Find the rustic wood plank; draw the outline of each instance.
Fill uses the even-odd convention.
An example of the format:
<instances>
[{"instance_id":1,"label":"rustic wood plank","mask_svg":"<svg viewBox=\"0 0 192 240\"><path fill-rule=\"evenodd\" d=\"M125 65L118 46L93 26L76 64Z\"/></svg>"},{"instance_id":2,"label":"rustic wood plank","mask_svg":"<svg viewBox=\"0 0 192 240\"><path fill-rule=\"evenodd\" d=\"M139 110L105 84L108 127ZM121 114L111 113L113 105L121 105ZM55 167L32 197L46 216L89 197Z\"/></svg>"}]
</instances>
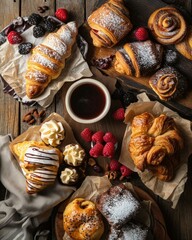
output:
<instances>
[{"instance_id":1,"label":"rustic wood plank","mask_svg":"<svg viewBox=\"0 0 192 240\"><path fill-rule=\"evenodd\" d=\"M31 13L36 12L34 13L39 13L37 9L38 9L39 6L48 6L49 8L49 10L42 14L41 15L41 16L54 15L55 9L55 0L22 0L21 5L21 16L29 16ZM21 105L20 114L21 118L20 119L20 133L24 132L25 131L29 128L29 125L26 123L22 121L23 117L27 113L35 108L37 108L38 112L39 112L44 109L43 108L39 106L29 107L25 105ZM55 111L55 101L53 101L53 102L46 110L46 116ZM36 120L35 124L40 124L40 122L38 118L37 121Z\"/></svg>"}]
</instances>

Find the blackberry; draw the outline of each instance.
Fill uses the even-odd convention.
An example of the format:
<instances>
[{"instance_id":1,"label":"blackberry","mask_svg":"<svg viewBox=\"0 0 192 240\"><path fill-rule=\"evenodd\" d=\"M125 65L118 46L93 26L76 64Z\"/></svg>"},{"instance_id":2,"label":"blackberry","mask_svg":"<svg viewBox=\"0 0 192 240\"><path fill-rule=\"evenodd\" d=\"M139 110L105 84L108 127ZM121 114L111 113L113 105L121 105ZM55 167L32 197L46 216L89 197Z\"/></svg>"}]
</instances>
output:
<instances>
[{"instance_id":1,"label":"blackberry","mask_svg":"<svg viewBox=\"0 0 192 240\"><path fill-rule=\"evenodd\" d=\"M55 23L49 19L46 19L44 23L44 27L46 31L47 30L49 32L53 32L56 28L57 27Z\"/></svg>"},{"instance_id":2,"label":"blackberry","mask_svg":"<svg viewBox=\"0 0 192 240\"><path fill-rule=\"evenodd\" d=\"M115 55L111 55L111 56L104 58L94 59L93 62L93 66L94 64L97 68L102 69L107 69L111 67L111 64L113 60L114 56Z\"/></svg>"},{"instance_id":3,"label":"blackberry","mask_svg":"<svg viewBox=\"0 0 192 240\"><path fill-rule=\"evenodd\" d=\"M164 57L164 61L166 65L171 65L171 66L175 64L176 63L178 59L178 55L176 51L172 50L168 49L170 50L166 50L165 53Z\"/></svg>"},{"instance_id":4,"label":"blackberry","mask_svg":"<svg viewBox=\"0 0 192 240\"><path fill-rule=\"evenodd\" d=\"M125 108L132 103L136 102L137 101L137 97L131 92L128 91L126 92L122 95L120 101L121 99L122 106Z\"/></svg>"},{"instance_id":5,"label":"blackberry","mask_svg":"<svg viewBox=\"0 0 192 240\"><path fill-rule=\"evenodd\" d=\"M32 43L28 42L24 43L19 44L18 48L19 52L21 55L25 55L29 53L31 50L33 46Z\"/></svg>"},{"instance_id":6,"label":"blackberry","mask_svg":"<svg viewBox=\"0 0 192 240\"><path fill-rule=\"evenodd\" d=\"M44 36L46 31L45 30L41 25L37 25L39 26L34 26L33 31L33 36L36 38L43 37Z\"/></svg>"},{"instance_id":7,"label":"blackberry","mask_svg":"<svg viewBox=\"0 0 192 240\"><path fill-rule=\"evenodd\" d=\"M38 15L40 14L33 13L29 16L28 21L28 23L32 25L38 25L42 20L43 19L42 16Z\"/></svg>"}]
</instances>

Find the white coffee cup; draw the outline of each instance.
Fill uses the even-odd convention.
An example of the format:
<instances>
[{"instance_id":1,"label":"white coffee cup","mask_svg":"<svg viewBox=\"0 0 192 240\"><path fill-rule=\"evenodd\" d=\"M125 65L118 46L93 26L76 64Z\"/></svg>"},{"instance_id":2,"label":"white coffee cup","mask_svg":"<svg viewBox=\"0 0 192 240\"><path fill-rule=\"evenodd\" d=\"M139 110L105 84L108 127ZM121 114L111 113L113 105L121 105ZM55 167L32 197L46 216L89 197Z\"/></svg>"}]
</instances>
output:
<instances>
[{"instance_id":1,"label":"white coffee cup","mask_svg":"<svg viewBox=\"0 0 192 240\"><path fill-rule=\"evenodd\" d=\"M65 102L67 111L71 118L77 122L87 124L98 122L100 120L105 117L109 110L111 105L111 97L109 92L105 85L97 80L89 78L85 78L77 81L71 85L67 91L65 99Z\"/></svg>"}]
</instances>

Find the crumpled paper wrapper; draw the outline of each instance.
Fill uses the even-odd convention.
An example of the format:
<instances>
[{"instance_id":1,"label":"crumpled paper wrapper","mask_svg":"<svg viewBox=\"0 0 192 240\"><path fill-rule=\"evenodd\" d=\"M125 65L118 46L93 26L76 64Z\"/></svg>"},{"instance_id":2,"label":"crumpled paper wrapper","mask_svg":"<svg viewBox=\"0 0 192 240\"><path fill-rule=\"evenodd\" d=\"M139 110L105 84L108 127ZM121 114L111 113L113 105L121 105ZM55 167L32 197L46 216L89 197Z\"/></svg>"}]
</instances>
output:
<instances>
[{"instance_id":1,"label":"crumpled paper wrapper","mask_svg":"<svg viewBox=\"0 0 192 240\"><path fill-rule=\"evenodd\" d=\"M93 202L96 202L97 197L101 194L106 191L112 186L109 180L106 176L101 177L95 176L87 176L80 187L80 188L77 189L67 201L66 205L73 200L80 197ZM150 228L152 223L151 216L151 200L141 200L141 204L144 204L140 210L140 212L137 216L137 221L142 222L145 226ZM134 186L130 183L124 183L127 188L134 192L137 197L137 193L134 189ZM64 233L63 240L73 240L65 233ZM105 240L106 238L107 233L107 229L105 229L105 231L101 239L101 240Z\"/></svg>"},{"instance_id":2,"label":"crumpled paper wrapper","mask_svg":"<svg viewBox=\"0 0 192 240\"><path fill-rule=\"evenodd\" d=\"M192 151L191 147L192 145L192 139L191 122L181 117L175 112L156 101L150 101L146 94L144 93L138 95L138 102L132 104L126 109L125 116L125 122L127 125L123 139L120 157L119 160L121 163L125 165L132 170L138 173L143 183L156 194L162 198L171 202L172 204L172 208L175 208L178 202L180 197L184 190L185 184L187 180L187 172L188 168L187 166L188 158ZM184 140L184 148L181 152L181 165L177 170L175 176L173 180L168 182L164 182L159 180L155 177L148 171L141 172L135 167L128 150L128 145L130 140L131 130L131 124L133 117L144 112L149 112L157 116L163 113L173 118L175 121L179 130L181 131L182 136Z\"/></svg>"},{"instance_id":3,"label":"crumpled paper wrapper","mask_svg":"<svg viewBox=\"0 0 192 240\"><path fill-rule=\"evenodd\" d=\"M21 99L23 103L27 103L36 101L39 105L45 108L49 106L52 102L55 95L61 88L65 82L71 82L79 79L83 77L91 77L92 75L88 65L84 59L79 49L76 44L73 47L71 56L66 60L66 64L60 76L56 79L51 82L43 93L38 97L33 99L29 99L26 95L25 90L25 81L24 76L26 69L26 64L30 54L24 55L19 54L18 49L18 45L12 45L7 42L0 46L0 73L3 78ZM25 42L31 42L35 46L41 43L45 37L39 38L35 38L32 33L33 27L28 28L22 35Z\"/></svg>"}]
</instances>

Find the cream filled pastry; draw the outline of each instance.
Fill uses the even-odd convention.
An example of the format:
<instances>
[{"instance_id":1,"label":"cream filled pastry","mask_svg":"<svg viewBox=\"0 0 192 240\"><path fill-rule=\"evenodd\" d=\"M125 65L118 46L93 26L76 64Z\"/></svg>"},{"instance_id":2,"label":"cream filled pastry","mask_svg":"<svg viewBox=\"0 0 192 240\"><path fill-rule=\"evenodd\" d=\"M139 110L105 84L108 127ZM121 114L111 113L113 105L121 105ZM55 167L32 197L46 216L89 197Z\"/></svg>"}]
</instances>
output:
<instances>
[{"instance_id":1,"label":"cream filled pastry","mask_svg":"<svg viewBox=\"0 0 192 240\"><path fill-rule=\"evenodd\" d=\"M74 184L78 181L79 177L79 175L76 169L74 168L65 168L62 172L61 170L60 179L63 184L71 185Z\"/></svg>"},{"instance_id":2,"label":"cream filled pastry","mask_svg":"<svg viewBox=\"0 0 192 240\"><path fill-rule=\"evenodd\" d=\"M64 138L65 136L65 130L61 122L58 122L54 120L50 120L50 121L43 123L39 131L40 131L41 135L41 139L47 144L48 144L52 146L58 146Z\"/></svg>"},{"instance_id":3,"label":"cream filled pastry","mask_svg":"<svg viewBox=\"0 0 192 240\"><path fill-rule=\"evenodd\" d=\"M64 161L69 165L74 166L80 166L82 164L85 157L85 153L84 148L83 150L79 144L68 144L70 145L66 145L64 150L63 153L64 157Z\"/></svg>"}]
</instances>

